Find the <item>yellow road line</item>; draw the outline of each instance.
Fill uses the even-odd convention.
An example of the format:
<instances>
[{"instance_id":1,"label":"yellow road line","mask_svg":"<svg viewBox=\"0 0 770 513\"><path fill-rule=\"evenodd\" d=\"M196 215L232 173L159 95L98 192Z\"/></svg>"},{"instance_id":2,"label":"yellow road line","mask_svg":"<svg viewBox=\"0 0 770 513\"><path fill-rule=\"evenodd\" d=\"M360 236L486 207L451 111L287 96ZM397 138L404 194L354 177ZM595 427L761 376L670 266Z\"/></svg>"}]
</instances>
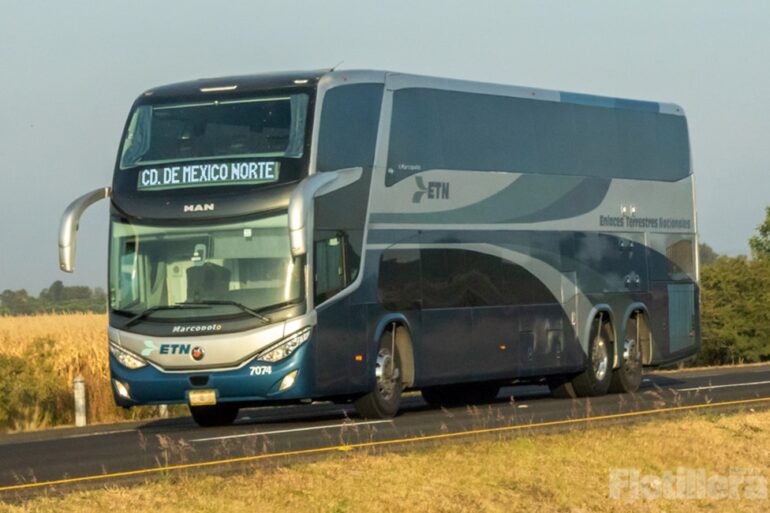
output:
<instances>
[{"instance_id":1,"label":"yellow road line","mask_svg":"<svg viewBox=\"0 0 770 513\"><path fill-rule=\"evenodd\" d=\"M0 487L0 492L43 487L141 475L169 471L209 467L219 465L247 462L283 457L341 451L349 451L353 449L410 443L453 438L464 436L512 431L543 427L581 424L605 420L644 416L667 412L705 409L723 406L752 404L770 401L770 397L750 399L653 409L573 419L568 419L528 424L521 424L456 432L406 438L348 444L335 446L256 455L184 464L171 465L134 470L31 483L20 484Z\"/></svg>"}]
</instances>

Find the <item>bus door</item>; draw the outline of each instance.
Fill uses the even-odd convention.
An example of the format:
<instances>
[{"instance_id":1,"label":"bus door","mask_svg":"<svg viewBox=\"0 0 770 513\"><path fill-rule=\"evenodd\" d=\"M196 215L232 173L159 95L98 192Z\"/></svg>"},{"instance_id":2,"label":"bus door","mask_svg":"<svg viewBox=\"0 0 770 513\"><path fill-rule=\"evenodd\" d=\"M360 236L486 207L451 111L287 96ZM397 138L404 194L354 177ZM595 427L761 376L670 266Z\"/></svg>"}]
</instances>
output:
<instances>
[{"instance_id":1,"label":"bus door","mask_svg":"<svg viewBox=\"0 0 770 513\"><path fill-rule=\"evenodd\" d=\"M350 296L335 298L338 293L343 290L350 280L346 263L346 255L347 243L344 235L337 232L318 230L316 234L313 259L314 285L314 302L317 306L318 323L316 327L316 335L314 347L315 355L315 375L317 389L324 394L344 394L350 392L353 355L356 350L350 327Z\"/></svg>"}]
</instances>

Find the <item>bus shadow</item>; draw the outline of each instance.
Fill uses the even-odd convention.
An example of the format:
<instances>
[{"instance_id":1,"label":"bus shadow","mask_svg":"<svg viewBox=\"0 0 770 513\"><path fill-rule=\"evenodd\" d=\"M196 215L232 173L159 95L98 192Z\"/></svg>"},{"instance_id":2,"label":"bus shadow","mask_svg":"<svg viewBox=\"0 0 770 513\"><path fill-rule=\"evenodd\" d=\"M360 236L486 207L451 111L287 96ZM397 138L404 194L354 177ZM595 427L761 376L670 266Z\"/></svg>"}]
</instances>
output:
<instances>
[{"instance_id":1,"label":"bus shadow","mask_svg":"<svg viewBox=\"0 0 770 513\"><path fill-rule=\"evenodd\" d=\"M258 426L284 427L288 429L312 423L336 422L355 424L366 420L357 416L352 404L317 403L308 405L294 405L244 408L233 425L213 429L218 430L236 430L240 428ZM473 405L471 407L511 405L524 402L537 403L553 400L548 387L539 385L504 386L494 400ZM418 392L408 394L403 397L398 418L411 414L427 412L444 412L454 414L465 411L470 405L447 407L434 406L425 402ZM158 419L149 421L137 427L137 431L147 434L164 433L194 429L200 429L191 417L179 417L170 419ZM665 376L648 375L639 390L645 390L674 387L683 384L684 381ZM208 431L213 428L204 428Z\"/></svg>"}]
</instances>

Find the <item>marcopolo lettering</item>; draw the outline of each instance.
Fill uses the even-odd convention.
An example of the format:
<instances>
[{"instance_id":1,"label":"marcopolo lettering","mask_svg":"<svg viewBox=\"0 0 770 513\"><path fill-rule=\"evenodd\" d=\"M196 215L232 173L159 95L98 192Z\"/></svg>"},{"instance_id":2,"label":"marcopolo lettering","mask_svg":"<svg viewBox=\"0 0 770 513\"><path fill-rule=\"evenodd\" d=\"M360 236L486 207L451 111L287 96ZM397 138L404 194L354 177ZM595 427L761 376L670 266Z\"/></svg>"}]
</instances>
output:
<instances>
[{"instance_id":1,"label":"marcopolo lettering","mask_svg":"<svg viewBox=\"0 0 770 513\"><path fill-rule=\"evenodd\" d=\"M180 325L174 326L172 329L172 334L193 333L209 332L222 331L222 324L209 324L207 325L192 325L188 326Z\"/></svg>"},{"instance_id":2,"label":"marcopolo lettering","mask_svg":"<svg viewBox=\"0 0 770 513\"><path fill-rule=\"evenodd\" d=\"M245 162L219 163L207 163L144 169L139 173L137 186L137 190L158 190L215 185L231 185L269 183L277 181L279 177L280 162L274 161L247 161Z\"/></svg>"}]
</instances>

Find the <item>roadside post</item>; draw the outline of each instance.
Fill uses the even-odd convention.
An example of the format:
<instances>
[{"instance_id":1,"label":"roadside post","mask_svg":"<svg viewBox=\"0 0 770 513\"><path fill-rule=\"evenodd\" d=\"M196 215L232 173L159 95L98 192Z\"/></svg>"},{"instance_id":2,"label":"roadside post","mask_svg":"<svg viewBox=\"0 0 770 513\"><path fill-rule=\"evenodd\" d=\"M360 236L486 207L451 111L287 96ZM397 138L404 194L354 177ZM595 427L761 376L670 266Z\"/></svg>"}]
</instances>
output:
<instances>
[{"instance_id":1,"label":"roadside post","mask_svg":"<svg viewBox=\"0 0 770 513\"><path fill-rule=\"evenodd\" d=\"M74 378L74 389L75 411L75 423L77 427L81 427L86 426L87 422L86 415L86 396L85 381L82 375L79 375Z\"/></svg>"}]
</instances>

